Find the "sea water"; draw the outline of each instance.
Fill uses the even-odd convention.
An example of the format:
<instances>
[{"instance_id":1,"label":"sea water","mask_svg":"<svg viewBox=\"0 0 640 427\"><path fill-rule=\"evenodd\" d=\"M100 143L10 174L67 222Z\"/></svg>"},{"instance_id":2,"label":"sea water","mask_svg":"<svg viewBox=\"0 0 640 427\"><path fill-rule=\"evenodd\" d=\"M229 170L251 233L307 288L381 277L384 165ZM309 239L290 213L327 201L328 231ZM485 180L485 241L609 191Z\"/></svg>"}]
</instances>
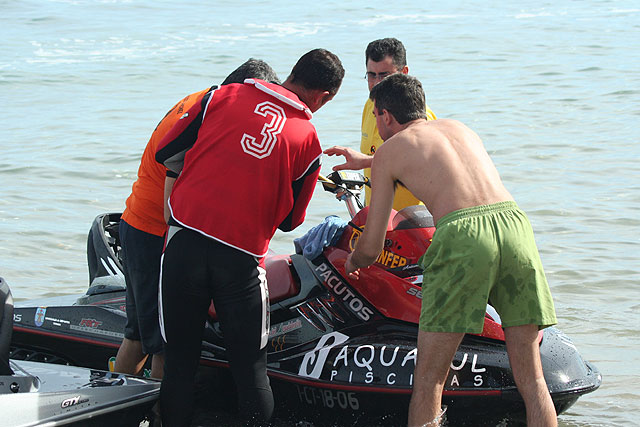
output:
<instances>
[{"instance_id":1,"label":"sea water","mask_svg":"<svg viewBox=\"0 0 640 427\"><path fill-rule=\"evenodd\" d=\"M9 282L16 300L81 293L87 288L86 235L96 214L122 211L149 136L166 111L183 96L221 82L228 73L251 56L268 61L284 80L298 57L319 46L338 54L346 69L345 80L336 98L316 113L313 120L324 148L337 144L359 148L361 111L367 96L363 53L369 40L397 36L407 47L410 72L423 82L430 107L439 116L463 121L481 135L508 188L531 219L554 297L561 328L604 375L601 389L584 397L559 419L562 426L600 426L637 425L640 411L640 353L638 346L640 319L640 131L640 5L633 1L555 1L345 2L241 1L233 2L118 0L0 0L0 93L3 107L0 119L0 275ZM291 233L277 233L270 247L279 253L293 252L292 241L330 214L346 215L346 211L330 194L316 191L303 226ZM339 159L323 158L322 173L327 174ZM228 170L229 186L236 185L232 166Z\"/></svg>"}]
</instances>

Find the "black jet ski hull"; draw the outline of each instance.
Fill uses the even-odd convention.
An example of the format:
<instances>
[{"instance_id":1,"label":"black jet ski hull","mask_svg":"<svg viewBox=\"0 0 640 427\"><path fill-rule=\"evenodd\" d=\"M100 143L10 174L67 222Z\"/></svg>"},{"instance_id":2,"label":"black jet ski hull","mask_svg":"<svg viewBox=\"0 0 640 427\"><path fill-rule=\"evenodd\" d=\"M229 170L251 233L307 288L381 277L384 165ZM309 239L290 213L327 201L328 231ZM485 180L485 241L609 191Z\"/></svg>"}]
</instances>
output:
<instances>
[{"instance_id":1,"label":"black jet ski hull","mask_svg":"<svg viewBox=\"0 0 640 427\"><path fill-rule=\"evenodd\" d=\"M341 330L322 333L300 316L278 322L276 309L269 344L268 368L277 402L289 402L278 410L298 419L323 420L329 424L342 420L377 422L405 417L411 392L415 353L416 326L410 324L382 322L347 327ZM82 297L88 305L16 307L12 357L26 359L106 369L117 353L126 319L123 310L123 290ZM463 341L456 355L443 397L443 404L450 408L448 416L458 422L487 421L522 420L524 413L523 403L513 383L503 343L469 335ZM557 410L560 414L570 407L581 395L597 389L601 381L600 373L581 358L567 337L554 327L544 331L541 347L542 360L546 377ZM205 329L201 365L221 371L214 375L228 379L215 385L219 388L234 388L225 372L228 366L217 324L211 322ZM303 343L310 336L319 337Z\"/></svg>"},{"instance_id":2,"label":"black jet ski hull","mask_svg":"<svg viewBox=\"0 0 640 427\"><path fill-rule=\"evenodd\" d=\"M109 369L109 362L116 354L124 336L123 331L127 320L124 311L125 291L121 289L117 291L101 294L95 298L86 298L89 305L74 305L77 299L72 297L63 302L59 299L34 301L33 306L29 301L15 307L12 345L10 356L15 359L64 364L100 369Z\"/></svg>"},{"instance_id":3,"label":"black jet ski hull","mask_svg":"<svg viewBox=\"0 0 640 427\"><path fill-rule=\"evenodd\" d=\"M271 327L268 344L268 371L276 399L278 419L309 420L315 425L331 424L404 424L412 387L416 354L417 324L421 295L419 283L401 272L414 267L414 259L388 253L379 268L371 268L358 283L350 283L343 275L344 260L358 232L355 228L351 233L345 232L337 247L326 250L312 262L300 256L267 255L265 262L271 302ZM96 219L89 235L89 269L91 286L86 294L76 300L70 296L66 300L26 302L16 308L12 354L14 358L25 358L105 369L116 355L126 322L123 284L118 256L117 214L104 214ZM513 381L500 324L487 313L482 335L466 335L454 358L443 395L449 419L461 424L475 425L524 420L524 405ZM583 359L568 338L557 329L548 327L541 336L540 349L545 378L558 413L564 412L582 395L598 388L602 382L599 371ZM215 313L211 312L204 333L201 356L202 376L211 378L203 386L211 389L198 395L206 402L224 402L225 410L233 406L227 402L233 388L229 375L224 340ZM429 233L428 217L413 216L412 221L422 234L415 236L389 235L406 247ZM394 233L414 232L403 220ZM393 270L397 264L404 268Z\"/></svg>"}]
</instances>

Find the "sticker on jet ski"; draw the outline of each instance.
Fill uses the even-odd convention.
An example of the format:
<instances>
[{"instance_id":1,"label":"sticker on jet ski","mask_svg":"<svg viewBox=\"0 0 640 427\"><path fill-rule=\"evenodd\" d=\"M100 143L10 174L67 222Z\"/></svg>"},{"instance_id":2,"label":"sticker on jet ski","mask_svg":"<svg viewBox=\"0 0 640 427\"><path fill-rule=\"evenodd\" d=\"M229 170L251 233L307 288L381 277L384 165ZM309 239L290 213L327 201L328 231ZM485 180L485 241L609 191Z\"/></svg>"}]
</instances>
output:
<instances>
[{"instance_id":1,"label":"sticker on jet ski","mask_svg":"<svg viewBox=\"0 0 640 427\"><path fill-rule=\"evenodd\" d=\"M386 249L383 249L378 257L375 262L376 263L389 268L398 268L406 266L408 261L405 257L396 254ZM362 233L362 232L354 228L351 236L349 240L349 247L353 252L358 239ZM387 243L385 246L390 246L392 245Z\"/></svg>"},{"instance_id":2,"label":"sticker on jet ski","mask_svg":"<svg viewBox=\"0 0 640 427\"><path fill-rule=\"evenodd\" d=\"M273 338L293 331L302 328L302 322L300 318L297 318L292 320L285 322L280 323L271 327L269 333L269 338Z\"/></svg>"},{"instance_id":3,"label":"sticker on jet ski","mask_svg":"<svg viewBox=\"0 0 640 427\"><path fill-rule=\"evenodd\" d=\"M72 330L80 331L97 335L107 336L119 338L121 339L124 338L124 333L99 328L104 323L95 319L87 318L82 318L78 325L70 324L69 327Z\"/></svg>"},{"instance_id":4,"label":"sticker on jet ski","mask_svg":"<svg viewBox=\"0 0 640 427\"><path fill-rule=\"evenodd\" d=\"M38 307L35 314L34 318L34 322L37 327L41 327L43 325L45 318L46 311L46 307Z\"/></svg>"},{"instance_id":5,"label":"sticker on jet ski","mask_svg":"<svg viewBox=\"0 0 640 427\"><path fill-rule=\"evenodd\" d=\"M336 295L342 299L347 307L355 314L363 320L368 321L374 312L363 300L356 296L352 290L334 273L327 263L323 262L315 268L315 272L332 291Z\"/></svg>"},{"instance_id":6,"label":"sticker on jet ski","mask_svg":"<svg viewBox=\"0 0 640 427\"><path fill-rule=\"evenodd\" d=\"M69 408L69 407L84 403L89 401L90 400L86 398L81 400L81 396L77 396L63 400L61 404L61 408Z\"/></svg>"},{"instance_id":7,"label":"sticker on jet ski","mask_svg":"<svg viewBox=\"0 0 640 427\"><path fill-rule=\"evenodd\" d=\"M53 325L59 327L63 325L70 325L70 322L67 320L54 317L45 316L45 320L52 322Z\"/></svg>"},{"instance_id":8,"label":"sticker on jet ski","mask_svg":"<svg viewBox=\"0 0 640 427\"><path fill-rule=\"evenodd\" d=\"M363 384L405 386L412 386L417 353L416 347L400 345L392 346L376 344L356 345L345 344L350 337L339 332L333 332L322 336L312 351L306 353L300 366L298 374L305 377L352 384ZM476 388L486 386L486 368L481 365L478 354L464 352L457 354L451 365L451 370L446 384L447 388L466 387Z\"/></svg>"}]
</instances>

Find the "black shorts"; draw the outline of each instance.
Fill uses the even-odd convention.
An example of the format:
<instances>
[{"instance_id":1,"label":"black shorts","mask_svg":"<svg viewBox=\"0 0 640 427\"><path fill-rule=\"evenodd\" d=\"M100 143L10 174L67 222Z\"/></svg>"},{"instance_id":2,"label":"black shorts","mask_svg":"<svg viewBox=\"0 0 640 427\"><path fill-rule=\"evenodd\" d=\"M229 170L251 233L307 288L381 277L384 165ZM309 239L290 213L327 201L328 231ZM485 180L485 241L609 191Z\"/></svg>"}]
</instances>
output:
<instances>
[{"instance_id":1,"label":"black shorts","mask_svg":"<svg viewBox=\"0 0 640 427\"><path fill-rule=\"evenodd\" d=\"M213 300L224 338L231 369L238 391L240 414L250 418L269 419L273 410L273 398L266 370L266 347L269 329L268 292L266 285L266 273L260 259L189 229L170 227L162 265L162 282L160 298L161 327L165 343L165 367L161 395L161 408L164 425L188 425L193 408L194 392L193 384L200 357L201 342L210 304Z\"/></svg>"},{"instance_id":2,"label":"black shorts","mask_svg":"<svg viewBox=\"0 0 640 427\"><path fill-rule=\"evenodd\" d=\"M163 341L160 331L158 313L158 295L161 257L165 238L141 231L121 220L119 226L119 233L122 247L121 251L125 278L127 288L126 295L126 304L127 322L124 333L125 338L141 342L144 354L158 354L163 352Z\"/></svg>"}]
</instances>

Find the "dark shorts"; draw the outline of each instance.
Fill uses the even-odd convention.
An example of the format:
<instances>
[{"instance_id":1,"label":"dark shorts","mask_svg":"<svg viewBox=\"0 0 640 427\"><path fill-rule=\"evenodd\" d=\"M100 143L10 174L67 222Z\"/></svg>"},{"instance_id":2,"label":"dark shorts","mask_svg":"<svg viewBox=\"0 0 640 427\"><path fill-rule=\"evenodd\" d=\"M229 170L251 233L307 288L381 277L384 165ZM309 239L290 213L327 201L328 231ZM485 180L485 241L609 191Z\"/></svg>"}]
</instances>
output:
<instances>
[{"instance_id":1,"label":"dark shorts","mask_svg":"<svg viewBox=\"0 0 640 427\"><path fill-rule=\"evenodd\" d=\"M158 313L158 296L161 256L165 238L141 231L120 220L119 231L122 249L122 255L125 279L127 287L126 296L126 304L127 322L124 334L125 338L141 342L144 354L158 354L163 352L163 341L160 331Z\"/></svg>"}]
</instances>

